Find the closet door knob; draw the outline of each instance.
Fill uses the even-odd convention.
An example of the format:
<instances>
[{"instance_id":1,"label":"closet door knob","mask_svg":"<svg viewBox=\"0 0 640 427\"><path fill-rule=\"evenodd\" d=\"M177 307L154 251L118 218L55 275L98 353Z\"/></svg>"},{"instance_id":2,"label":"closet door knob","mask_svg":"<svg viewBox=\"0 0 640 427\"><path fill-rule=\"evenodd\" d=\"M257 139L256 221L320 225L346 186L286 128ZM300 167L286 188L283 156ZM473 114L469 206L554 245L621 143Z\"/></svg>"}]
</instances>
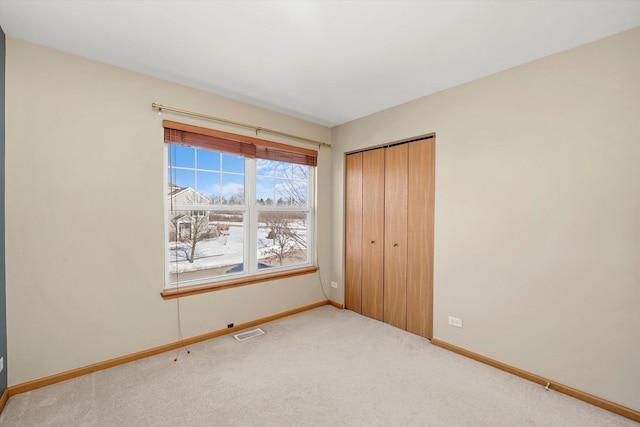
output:
<instances>
[{"instance_id":1,"label":"closet door knob","mask_svg":"<svg viewBox=\"0 0 640 427\"><path fill-rule=\"evenodd\" d=\"M394 243L393 245L394 247L398 247L400 245L398 243Z\"/></svg>"},{"instance_id":2,"label":"closet door knob","mask_svg":"<svg viewBox=\"0 0 640 427\"><path fill-rule=\"evenodd\" d=\"M376 242L373 240L371 240L371 244L374 244Z\"/></svg>"}]
</instances>

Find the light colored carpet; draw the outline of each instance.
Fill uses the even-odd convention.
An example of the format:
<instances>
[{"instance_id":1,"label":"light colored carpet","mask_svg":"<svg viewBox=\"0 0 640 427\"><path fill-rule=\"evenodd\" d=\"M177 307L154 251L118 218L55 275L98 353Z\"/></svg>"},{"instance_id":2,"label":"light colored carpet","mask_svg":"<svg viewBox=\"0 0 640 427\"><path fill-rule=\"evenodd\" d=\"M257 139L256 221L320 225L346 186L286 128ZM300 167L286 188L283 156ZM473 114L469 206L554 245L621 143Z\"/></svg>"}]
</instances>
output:
<instances>
[{"instance_id":1,"label":"light colored carpet","mask_svg":"<svg viewBox=\"0 0 640 427\"><path fill-rule=\"evenodd\" d=\"M0 417L1 426L382 426L639 426L635 422L461 356L431 345L427 340L354 313L326 306L261 325L266 334L241 342L228 335L191 346L191 355L181 352L179 362L172 362L177 352L169 352L11 397Z\"/></svg>"}]
</instances>

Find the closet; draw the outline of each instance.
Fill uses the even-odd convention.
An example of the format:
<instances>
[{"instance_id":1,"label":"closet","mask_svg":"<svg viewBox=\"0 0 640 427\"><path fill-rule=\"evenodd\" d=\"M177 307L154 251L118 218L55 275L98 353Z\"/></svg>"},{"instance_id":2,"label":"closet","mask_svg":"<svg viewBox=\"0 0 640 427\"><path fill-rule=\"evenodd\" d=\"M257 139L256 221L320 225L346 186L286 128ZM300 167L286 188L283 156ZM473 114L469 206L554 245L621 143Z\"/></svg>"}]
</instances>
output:
<instances>
[{"instance_id":1,"label":"closet","mask_svg":"<svg viewBox=\"0 0 640 427\"><path fill-rule=\"evenodd\" d=\"M434 193L435 138L427 138L346 155L345 222L345 308L430 339L432 335Z\"/></svg>"}]
</instances>

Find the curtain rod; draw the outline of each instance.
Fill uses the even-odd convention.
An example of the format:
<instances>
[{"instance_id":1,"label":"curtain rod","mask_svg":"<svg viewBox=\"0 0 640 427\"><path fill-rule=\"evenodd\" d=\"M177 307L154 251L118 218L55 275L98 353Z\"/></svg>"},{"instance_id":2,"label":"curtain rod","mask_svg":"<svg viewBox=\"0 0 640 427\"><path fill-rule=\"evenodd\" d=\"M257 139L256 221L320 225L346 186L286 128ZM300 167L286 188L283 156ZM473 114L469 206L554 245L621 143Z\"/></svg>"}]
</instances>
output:
<instances>
[{"instance_id":1,"label":"curtain rod","mask_svg":"<svg viewBox=\"0 0 640 427\"><path fill-rule=\"evenodd\" d=\"M183 114L229 124L254 130L257 136L261 132L287 137L314 144L321 146L331 147L331 144L324 142L311 139L271 129L248 124L199 113L185 110L156 103L152 103L152 108L158 110L159 114L164 110L171 111Z\"/></svg>"}]
</instances>

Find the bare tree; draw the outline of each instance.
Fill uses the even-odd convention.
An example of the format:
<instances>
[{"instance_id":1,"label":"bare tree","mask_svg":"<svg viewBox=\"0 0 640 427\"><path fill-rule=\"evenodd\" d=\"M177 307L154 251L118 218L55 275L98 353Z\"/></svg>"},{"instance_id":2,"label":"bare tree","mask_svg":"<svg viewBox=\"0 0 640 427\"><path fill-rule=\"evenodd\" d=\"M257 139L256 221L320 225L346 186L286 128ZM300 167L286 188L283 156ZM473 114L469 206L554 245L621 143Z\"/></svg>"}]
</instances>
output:
<instances>
[{"instance_id":1,"label":"bare tree","mask_svg":"<svg viewBox=\"0 0 640 427\"><path fill-rule=\"evenodd\" d=\"M297 206L305 205L307 203L308 191L308 173L309 169L307 166L295 164L277 163L276 166L278 176L284 178L281 185L276 188L277 195L279 195L278 204Z\"/></svg>"},{"instance_id":2,"label":"bare tree","mask_svg":"<svg viewBox=\"0 0 640 427\"><path fill-rule=\"evenodd\" d=\"M290 208L307 206L309 193L308 182L309 167L305 165L294 164L286 162L273 162L265 164L266 177L274 176L274 191L271 197L257 200L259 205L272 206L277 206L279 211L264 211L260 213L259 223L268 229L267 238L271 240L271 245L261 252L279 265L283 265L293 258L301 255L307 249L306 230L307 212L286 211Z\"/></svg>"},{"instance_id":3,"label":"bare tree","mask_svg":"<svg viewBox=\"0 0 640 427\"><path fill-rule=\"evenodd\" d=\"M202 205L210 203L208 199L191 188L187 187L175 187L170 189L170 196L172 199L172 204L183 205L193 205L194 210L186 211L170 211L170 220L173 227L173 235L169 238L175 242L175 252L180 251L189 262L193 263L196 257L196 249L198 242L206 238L215 237L216 230L210 230L209 221L209 212L205 210L196 210L198 205Z\"/></svg>"},{"instance_id":4,"label":"bare tree","mask_svg":"<svg viewBox=\"0 0 640 427\"><path fill-rule=\"evenodd\" d=\"M269 231L267 238L272 240L272 246L268 247L264 252L268 257L277 261L279 265L284 265L285 260L296 255L302 250L306 249L306 240L298 232L294 226L298 214L286 212L263 212L261 215L261 222L264 222Z\"/></svg>"},{"instance_id":5,"label":"bare tree","mask_svg":"<svg viewBox=\"0 0 640 427\"><path fill-rule=\"evenodd\" d=\"M203 216L200 211L191 211L189 212L181 211L175 212L171 220L174 230L175 241L181 243L181 245L176 245L176 251L181 251L189 263L193 263L195 259L197 243L206 238L212 237L212 232L209 227L209 220L207 212Z\"/></svg>"}]
</instances>

